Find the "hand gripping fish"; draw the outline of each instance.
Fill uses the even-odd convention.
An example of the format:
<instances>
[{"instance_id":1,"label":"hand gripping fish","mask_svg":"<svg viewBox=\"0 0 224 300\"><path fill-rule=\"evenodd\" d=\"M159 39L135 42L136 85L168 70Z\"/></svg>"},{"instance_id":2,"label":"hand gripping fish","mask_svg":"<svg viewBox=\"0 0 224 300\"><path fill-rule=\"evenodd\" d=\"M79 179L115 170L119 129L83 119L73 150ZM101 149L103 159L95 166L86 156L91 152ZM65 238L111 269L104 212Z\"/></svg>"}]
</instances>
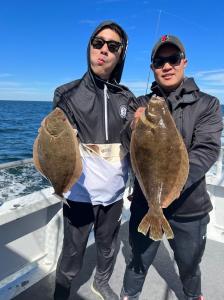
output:
<instances>
[{"instance_id":1,"label":"hand gripping fish","mask_svg":"<svg viewBox=\"0 0 224 300\"><path fill-rule=\"evenodd\" d=\"M142 220L138 227L138 231L146 235L149 231L149 237L154 240L161 240L164 232L168 239L173 238L173 232L168 222L163 214L162 207L166 207L178 198L188 177L189 169L189 163L187 150L180 134L178 131L164 99L160 97L152 96L145 111L140 117L132 133L130 150L132 165L134 171L144 195L148 202L149 210Z\"/></svg>"},{"instance_id":2,"label":"hand gripping fish","mask_svg":"<svg viewBox=\"0 0 224 300\"><path fill-rule=\"evenodd\" d=\"M79 144L75 132L63 111L59 108L55 108L51 113L44 118L39 129L39 133L34 143L33 150L33 158L36 169L45 177L50 181L54 189L56 195L63 197L63 193L67 192L78 179L82 172L82 163L79 148Z\"/></svg>"}]
</instances>

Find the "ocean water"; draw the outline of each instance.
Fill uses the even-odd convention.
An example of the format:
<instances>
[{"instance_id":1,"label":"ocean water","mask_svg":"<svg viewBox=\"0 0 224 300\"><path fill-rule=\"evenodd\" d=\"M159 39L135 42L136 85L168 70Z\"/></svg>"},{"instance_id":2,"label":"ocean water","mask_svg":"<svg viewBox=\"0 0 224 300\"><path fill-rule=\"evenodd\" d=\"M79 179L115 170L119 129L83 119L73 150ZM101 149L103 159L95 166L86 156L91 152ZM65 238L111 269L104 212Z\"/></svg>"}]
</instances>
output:
<instances>
[{"instance_id":1,"label":"ocean water","mask_svg":"<svg viewBox=\"0 0 224 300\"><path fill-rule=\"evenodd\" d=\"M32 153L33 143L38 133L38 129L42 120L52 109L52 102L36 101L6 101L0 100L0 164L19 160L23 159L32 158ZM23 167L12 168L10 169L0 170L0 203L27 194L45 187L49 186L49 182L40 175L34 168L33 164L30 164ZM224 106L222 106L223 117L224 115ZM223 133L223 146L224 144L224 131Z\"/></svg>"},{"instance_id":2,"label":"ocean water","mask_svg":"<svg viewBox=\"0 0 224 300\"><path fill-rule=\"evenodd\" d=\"M42 119L50 112L52 108L52 102L30 101L0 101L0 164L13 161L32 157L32 148L34 140L37 135L40 124Z\"/></svg>"},{"instance_id":3,"label":"ocean water","mask_svg":"<svg viewBox=\"0 0 224 300\"><path fill-rule=\"evenodd\" d=\"M52 109L52 102L34 101L0 101L0 164L30 158L32 158L32 150L34 141L38 133L38 129L42 120ZM32 164L28 164L23 167L12 168L3 170L0 170L0 204L4 202L30 193L41 189L42 188L49 186L49 182L38 173Z\"/></svg>"}]
</instances>

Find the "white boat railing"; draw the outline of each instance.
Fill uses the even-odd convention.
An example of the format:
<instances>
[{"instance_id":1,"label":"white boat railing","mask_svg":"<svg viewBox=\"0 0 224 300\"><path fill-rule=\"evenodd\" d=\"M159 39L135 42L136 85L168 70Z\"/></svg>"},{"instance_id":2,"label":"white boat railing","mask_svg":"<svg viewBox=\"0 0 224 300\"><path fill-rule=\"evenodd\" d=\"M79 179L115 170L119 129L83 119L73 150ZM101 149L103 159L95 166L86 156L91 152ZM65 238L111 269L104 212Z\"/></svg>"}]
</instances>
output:
<instances>
[{"instance_id":1,"label":"white boat railing","mask_svg":"<svg viewBox=\"0 0 224 300\"><path fill-rule=\"evenodd\" d=\"M24 290L28 288L55 270L58 257L61 250L63 238L63 231L62 204L60 200L53 195L53 188L49 187L32 193L27 195L3 202L0 208L0 255L1 259L0 278L0 300L8 300L13 298ZM19 161L0 165L0 170L20 167L32 163L32 158L27 160ZM123 223L129 217L128 202L124 203ZM91 233L88 242L88 246L94 242L93 232Z\"/></svg>"},{"instance_id":2,"label":"white boat railing","mask_svg":"<svg viewBox=\"0 0 224 300\"><path fill-rule=\"evenodd\" d=\"M209 171L206 176L207 189L211 199L213 205L213 209L210 214L210 223L208 227L208 238L221 242L224 242L224 171L224 162L223 164L224 158L224 147L222 147L220 153L219 157L217 161L213 167Z\"/></svg>"},{"instance_id":3,"label":"white boat railing","mask_svg":"<svg viewBox=\"0 0 224 300\"><path fill-rule=\"evenodd\" d=\"M211 184L215 184L220 185L224 184L223 179L224 181L223 167L224 169L224 147L222 147L219 155L218 159L214 165L209 171L206 176L207 182L207 183Z\"/></svg>"},{"instance_id":4,"label":"white boat railing","mask_svg":"<svg viewBox=\"0 0 224 300\"><path fill-rule=\"evenodd\" d=\"M33 163L33 159L32 158L28 158L30 159L27 159L16 161L5 163L0 164L0 170L14 168L19 166L23 166L27 164Z\"/></svg>"}]
</instances>

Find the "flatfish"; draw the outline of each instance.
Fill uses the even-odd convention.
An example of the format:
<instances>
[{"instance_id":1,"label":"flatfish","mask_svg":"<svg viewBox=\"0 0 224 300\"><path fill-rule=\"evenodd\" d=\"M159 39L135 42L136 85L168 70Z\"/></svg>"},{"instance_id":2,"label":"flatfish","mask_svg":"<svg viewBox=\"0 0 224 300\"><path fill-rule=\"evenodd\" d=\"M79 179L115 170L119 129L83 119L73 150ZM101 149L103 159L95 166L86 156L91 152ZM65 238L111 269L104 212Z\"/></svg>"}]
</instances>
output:
<instances>
[{"instance_id":1,"label":"flatfish","mask_svg":"<svg viewBox=\"0 0 224 300\"><path fill-rule=\"evenodd\" d=\"M174 200L178 198L183 188L188 176L189 170L189 163L188 154L185 145L166 104L165 100L160 97L152 96L147 106L145 111L140 117L132 133L131 140L130 150L132 165L135 174L145 197L148 203L149 209L147 213L142 220L138 227L138 231L146 235L148 234L151 239L155 240L161 240L164 232L168 239L173 238L173 232L161 209L170 205Z\"/></svg>"},{"instance_id":2,"label":"flatfish","mask_svg":"<svg viewBox=\"0 0 224 300\"><path fill-rule=\"evenodd\" d=\"M33 151L33 158L36 169L45 177L49 180L53 187L56 195L63 197L63 193L67 192L78 179L82 172L82 163L79 148L79 143L75 131L72 127L63 111L59 108L56 108L44 118L38 131L38 135L34 142Z\"/></svg>"}]
</instances>

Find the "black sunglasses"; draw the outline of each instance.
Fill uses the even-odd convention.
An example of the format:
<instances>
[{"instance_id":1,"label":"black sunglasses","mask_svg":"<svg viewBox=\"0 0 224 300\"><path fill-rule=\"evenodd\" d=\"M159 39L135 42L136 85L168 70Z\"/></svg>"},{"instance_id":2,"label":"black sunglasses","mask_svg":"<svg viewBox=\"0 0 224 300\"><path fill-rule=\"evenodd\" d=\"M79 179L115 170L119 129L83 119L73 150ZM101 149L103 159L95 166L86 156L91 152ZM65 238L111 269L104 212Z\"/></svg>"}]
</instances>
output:
<instances>
[{"instance_id":1,"label":"black sunglasses","mask_svg":"<svg viewBox=\"0 0 224 300\"><path fill-rule=\"evenodd\" d=\"M119 42L113 40L107 41L104 40L104 39L96 37L94 37L93 39L92 37L91 44L94 49L101 49L106 42L108 48L111 53L115 53L118 52L119 48L124 46L123 45L123 44Z\"/></svg>"},{"instance_id":2,"label":"black sunglasses","mask_svg":"<svg viewBox=\"0 0 224 300\"><path fill-rule=\"evenodd\" d=\"M157 69L161 68L166 64L164 63L168 63L172 66L176 66L180 64L182 58L183 60L184 56L184 53L180 52L182 53L177 53L170 56L165 57L161 56L161 57L159 56L153 59L152 64L155 69Z\"/></svg>"}]
</instances>

